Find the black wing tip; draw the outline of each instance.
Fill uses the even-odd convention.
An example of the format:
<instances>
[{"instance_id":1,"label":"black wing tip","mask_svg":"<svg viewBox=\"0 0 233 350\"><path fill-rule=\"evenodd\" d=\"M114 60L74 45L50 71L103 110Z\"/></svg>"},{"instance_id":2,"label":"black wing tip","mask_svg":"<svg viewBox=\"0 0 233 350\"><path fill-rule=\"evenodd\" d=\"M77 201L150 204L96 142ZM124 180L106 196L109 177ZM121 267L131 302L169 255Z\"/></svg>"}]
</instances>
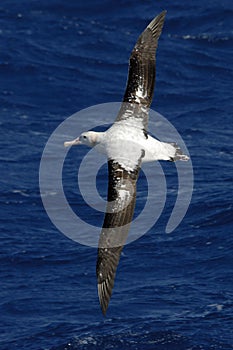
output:
<instances>
[{"instance_id":1,"label":"black wing tip","mask_svg":"<svg viewBox=\"0 0 233 350\"><path fill-rule=\"evenodd\" d=\"M167 12L167 10L163 10L159 15L161 15L165 16Z\"/></svg>"},{"instance_id":2,"label":"black wing tip","mask_svg":"<svg viewBox=\"0 0 233 350\"><path fill-rule=\"evenodd\" d=\"M157 15L157 16L153 19L157 21L164 20L167 13L167 10L163 10L162 12Z\"/></svg>"},{"instance_id":3,"label":"black wing tip","mask_svg":"<svg viewBox=\"0 0 233 350\"><path fill-rule=\"evenodd\" d=\"M103 315L106 316L107 308L108 310L109 303L111 296L111 292L110 290L110 295L106 288L104 281L103 283L98 283L98 293L99 299L101 310Z\"/></svg>"},{"instance_id":4,"label":"black wing tip","mask_svg":"<svg viewBox=\"0 0 233 350\"><path fill-rule=\"evenodd\" d=\"M165 18L167 12L168 11L164 10L151 21L147 27L148 28L151 30L152 30L153 34L157 34L158 30L160 35L161 32L163 27L163 26Z\"/></svg>"}]
</instances>

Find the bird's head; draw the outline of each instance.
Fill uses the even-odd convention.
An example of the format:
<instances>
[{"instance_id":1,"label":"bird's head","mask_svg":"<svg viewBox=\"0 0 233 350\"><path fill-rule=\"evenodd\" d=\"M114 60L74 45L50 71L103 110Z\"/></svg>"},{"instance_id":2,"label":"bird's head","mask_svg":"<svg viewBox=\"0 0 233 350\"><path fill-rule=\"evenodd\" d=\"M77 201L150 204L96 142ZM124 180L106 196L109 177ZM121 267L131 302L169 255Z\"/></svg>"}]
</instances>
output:
<instances>
[{"instance_id":1,"label":"bird's head","mask_svg":"<svg viewBox=\"0 0 233 350\"><path fill-rule=\"evenodd\" d=\"M64 146L67 147L69 147L75 145L82 145L80 144L86 145L90 147L93 147L100 142L99 139L99 133L93 131L89 131L83 133L77 138L71 141L64 142Z\"/></svg>"}]
</instances>

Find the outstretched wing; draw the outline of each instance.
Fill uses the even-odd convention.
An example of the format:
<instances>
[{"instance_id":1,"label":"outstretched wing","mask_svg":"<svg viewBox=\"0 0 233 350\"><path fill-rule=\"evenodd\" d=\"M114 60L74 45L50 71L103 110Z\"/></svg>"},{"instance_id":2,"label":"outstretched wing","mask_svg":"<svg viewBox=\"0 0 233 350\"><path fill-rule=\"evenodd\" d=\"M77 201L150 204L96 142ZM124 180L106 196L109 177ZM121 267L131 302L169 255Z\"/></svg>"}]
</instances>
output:
<instances>
[{"instance_id":1,"label":"outstretched wing","mask_svg":"<svg viewBox=\"0 0 233 350\"><path fill-rule=\"evenodd\" d=\"M158 45L158 40L162 31L166 13L165 10L154 19L150 23L140 36L131 54L130 59L127 85L123 101L131 103L132 102L141 104L147 107L149 107L152 101L155 79L156 54L156 50Z\"/></svg>"},{"instance_id":2,"label":"outstretched wing","mask_svg":"<svg viewBox=\"0 0 233 350\"><path fill-rule=\"evenodd\" d=\"M111 160L108 161L109 178L108 189L108 202L102 230L99 241L98 253L96 271L98 283L98 294L101 307L103 314L106 313L111 296L117 267L120 259L121 252L126 241L130 225L134 212L136 197L136 184L140 168L141 160L140 158L137 168L132 172L128 172L118 163Z\"/></svg>"},{"instance_id":3,"label":"outstretched wing","mask_svg":"<svg viewBox=\"0 0 233 350\"><path fill-rule=\"evenodd\" d=\"M119 159L128 155L128 160L136 160L135 166L130 170L125 167L118 161L116 157L111 157L108 163L109 173L108 196L108 203L99 242L97 264L96 270L98 282L98 290L99 298L103 314L105 314L111 297L116 272L122 250L127 238L129 229L133 216L136 198L136 184L142 160L144 153L135 157L134 150L134 146L125 147L121 145L115 148L120 150ZM131 53L127 86L122 104L114 125L122 127L126 126L137 130L141 129L146 136L147 125L148 121L148 111L152 100L154 87L155 75L155 55L159 37L161 33L166 12L164 11L153 20L144 31L139 38L136 45Z\"/></svg>"},{"instance_id":4,"label":"outstretched wing","mask_svg":"<svg viewBox=\"0 0 233 350\"><path fill-rule=\"evenodd\" d=\"M126 119L134 115L135 117L135 112L131 110L135 108L135 104L139 104L144 113L140 113L140 120L143 114L143 125L145 130L147 130L148 114L144 110L148 110L151 104L153 96L155 82L156 64L156 51L158 44L158 40L162 31L166 13L166 11L164 11L154 18L140 36L131 54L130 58L127 84L121 108L115 122Z\"/></svg>"}]
</instances>

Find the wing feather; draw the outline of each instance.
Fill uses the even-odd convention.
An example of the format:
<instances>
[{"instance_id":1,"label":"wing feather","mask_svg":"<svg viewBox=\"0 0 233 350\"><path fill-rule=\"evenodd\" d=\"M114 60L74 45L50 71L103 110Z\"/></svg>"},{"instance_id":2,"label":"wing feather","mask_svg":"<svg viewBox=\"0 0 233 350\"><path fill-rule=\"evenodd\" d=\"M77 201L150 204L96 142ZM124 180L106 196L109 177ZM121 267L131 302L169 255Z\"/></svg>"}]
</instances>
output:
<instances>
[{"instance_id":1,"label":"wing feather","mask_svg":"<svg viewBox=\"0 0 233 350\"><path fill-rule=\"evenodd\" d=\"M126 241L131 222L133 217L136 199L136 184L140 169L140 165L136 168L134 172L128 172L125 170L117 163L110 159L108 162L109 173L108 196L108 202L102 230L100 235L96 270L98 285L98 294L101 307L103 314L107 314L106 313L111 296L116 272L120 258L121 252Z\"/></svg>"},{"instance_id":2,"label":"wing feather","mask_svg":"<svg viewBox=\"0 0 233 350\"><path fill-rule=\"evenodd\" d=\"M166 11L164 11L153 19L147 27L139 37L137 42L131 54L129 64L128 78L122 106L116 119L118 121L126 119L136 113L131 109L139 108L134 105L139 104L141 109L144 107L144 113L139 113L139 118L149 119L145 109L149 109L152 101L155 83L156 67L156 52L158 44L158 40L162 31L166 13ZM147 128L147 120L145 120L144 125L145 131Z\"/></svg>"},{"instance_id":3,"label":"wing feather","mask_svg":"<svg viewBox=\"0 0 233 350\"><path fill-rule=\"evenodd\" d=\"M104 315L106 313L113 289L116 271L120 258L121 252L126 241L131 222L133 217L136 199L136 185L143 155L136 161L137 165L133 171L128 171L113 159L108 160L109 179L108 188L108 202L102 230L100 235L97 260L96 271L98 283L98 292L101 308ZM152 100L155 80L155 56L159 37L161 33L165 17L166 11L164 11L151 22L140 36L131 54L130 59L127 85L122 105L115 122L121 122L127 119L128 124L129 118L133 118L130 123L131 127L141 128L146 138L148 120L148 111Z\"/></svg>"},{"instance_id":4,"label":"wing feather","mask_svg":"<svg viewBox=\"0 0 233 350\"><path fill-rule=\"evenodd\" d=\"M150 23L140 36L131 54L129 67L127 87L125 93L123 101L131 103L132 102L141 104L149 108L152 101L155 82L156 62L156 52L158 44L158 40L162 31L166 13L166 11L163 11L153 20Z\"/></svg>"}]
</instances>

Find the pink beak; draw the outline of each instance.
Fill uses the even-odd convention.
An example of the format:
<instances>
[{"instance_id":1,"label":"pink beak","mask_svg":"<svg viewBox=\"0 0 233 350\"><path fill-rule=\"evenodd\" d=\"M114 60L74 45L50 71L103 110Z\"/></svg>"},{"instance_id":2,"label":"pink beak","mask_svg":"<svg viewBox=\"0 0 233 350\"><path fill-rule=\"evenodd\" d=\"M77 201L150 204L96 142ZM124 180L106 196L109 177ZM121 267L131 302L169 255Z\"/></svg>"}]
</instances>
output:
<instances>
[{"instance_id":1,"label":"pink beak","mask_svg":"<svg viewBox=\"0 0 233 350\"><path fill-rule=\"evenodd\" d=\"M64 147L69 147L74 145L78 145L81 144L81 140L80 142L79 138L77 138L71 141L64 142Z\"/></svg>"}]
</instances>

